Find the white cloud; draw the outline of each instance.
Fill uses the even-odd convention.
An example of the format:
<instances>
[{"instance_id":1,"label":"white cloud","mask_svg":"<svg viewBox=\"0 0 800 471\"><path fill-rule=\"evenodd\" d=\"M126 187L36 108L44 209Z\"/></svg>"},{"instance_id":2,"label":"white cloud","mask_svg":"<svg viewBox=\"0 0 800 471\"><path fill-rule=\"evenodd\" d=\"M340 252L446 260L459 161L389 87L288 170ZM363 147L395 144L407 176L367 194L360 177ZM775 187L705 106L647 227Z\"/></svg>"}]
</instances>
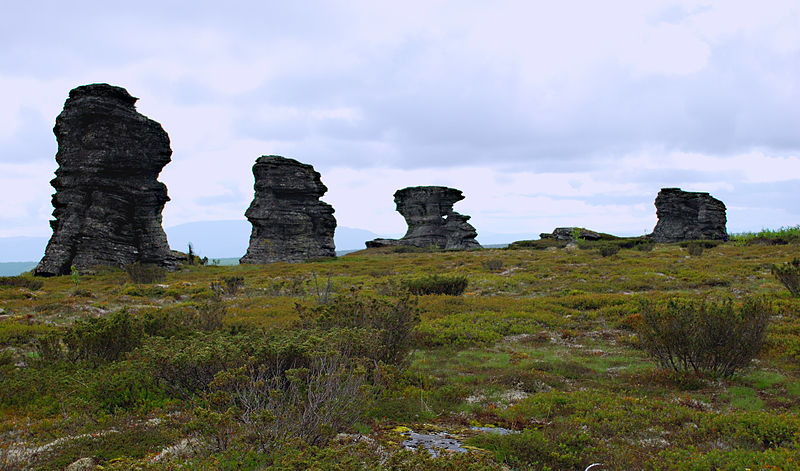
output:
<instances>
[{"instance_id":1,"label":"white cloud","mask_svg":"<svg viewBox=\"0 0 800 471\"><path fill-rule=\"evenodd\" d=\"M51 128L71 88L81 84L102 81L124 86L139 99L139 111L162 124L172 140L173 160L161 174L172 199L164 210L165 226L198 220L241 218L252 196L252 164L260 154L279 154L313 164L321 173L340 224L386 233L404 232L404 220L393 210L392 193L403 186L441 184L463 189L467 198L456 206L480 229L496 232L541 232L559 225L579 224L610 232L638 234L655 223L652 201L661 185L716 192L733 199L728 220L737 227L795 224L793 199L777 197L767 188L772 181L790 187L800 174L800 86L796 78L800 59L800 4L793 1L726 1L492 2L448 1L376 2L364 1L314 3L232 2L221 10L217 2L195 2L190 10L177 3L143 1L125 8L105 2L19 2L8 7L11 22L0 36L0 168L0 197L15 204L0 219L0 236L46 233L55 146ZM750 203L734 199L746 187Z\"/></svg>"}]
</instances>

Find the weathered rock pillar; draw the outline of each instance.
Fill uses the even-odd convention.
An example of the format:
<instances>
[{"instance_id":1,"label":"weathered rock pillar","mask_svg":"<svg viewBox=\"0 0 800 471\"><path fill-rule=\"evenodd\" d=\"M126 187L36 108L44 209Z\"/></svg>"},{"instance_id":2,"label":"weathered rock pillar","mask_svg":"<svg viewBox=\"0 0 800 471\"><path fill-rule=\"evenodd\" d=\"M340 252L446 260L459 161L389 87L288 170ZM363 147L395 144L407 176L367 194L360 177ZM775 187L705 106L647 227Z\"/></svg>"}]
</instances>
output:
<instances>
[{"instance_id":1,"label":"weathered rock pillar","mask_svg":"<svg viewBox=\"0 0 800 471\"><path fill-rule=\"evenodd\" d=\"M453 204L465 198L460 190L439 186L421 186L401 189L394 193L394 199L397 211L404 217L408 225L408 230L404 237L398 240L384 239L377 239L366 242L366 247L378 247L394 245L408 245L425 248L433 246L441 249L452 250L474 249L482 247L475 239L477 233L473 226L468 223L469 217L453 211Z\"/></svg>"},{"instance_id":2,"label":"weathered rock pillar","mask_svg":"<svg viewBox=\"0 0 800 471\"><path fill-rule=\"evenodd\" d=\"M318 199L327 192L327 188L321 181L320 174L310 165L279 156L261 156L253 167L255 196L245 215L253 225L248 252L240 259L240 263L300 262L311 259L335 256L334 235L336 223L332 206Z\"/></svg>"},{"instance_id":3,"label":"weathered rock pillar","mask_svg":"<svg viewBox=\"0 0 800 471\"><path fill-rule=\"evenodd\" d=\"M676 242L686 240L707 239L728 240L726 225L726 208L723 202L703 192L689 192L683 191L678 188L663 188L656 197L655 204L657 210L658 222L654 229L652 236L654 241L659 243Z\"/></svg>"},{"instance_id":4,"label":"weathered rock pillar","mask_svg":"<svg viewBox=\"0 0 800 471\"><path fill-rule=\"evenodd\" d=\"M174 263L162 225L161 211L168 199L166 186L156 180L160 172L169 161L172 153L168 136L160 124L138 113L134 105L137 100L123 88L104 84L91 84L72 89L54 128L58 144L56 177L50 183L57 190L52 199L55 220L50 222L53 232L44 256L34 271L35 275L48 276L68 274L72 265L81 270L103 265L121 267L136 261L170 266Z\"/></svg>"}]
</instances>

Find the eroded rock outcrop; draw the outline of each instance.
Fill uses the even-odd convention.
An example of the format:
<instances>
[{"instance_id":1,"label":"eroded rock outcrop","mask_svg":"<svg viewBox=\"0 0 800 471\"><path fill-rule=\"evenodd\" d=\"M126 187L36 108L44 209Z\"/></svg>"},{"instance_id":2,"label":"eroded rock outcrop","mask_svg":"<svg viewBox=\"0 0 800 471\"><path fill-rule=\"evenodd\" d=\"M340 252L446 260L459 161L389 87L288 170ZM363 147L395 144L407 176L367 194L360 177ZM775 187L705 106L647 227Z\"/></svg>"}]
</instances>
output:
<instances>
[{"instance_id":1,"label":"eroded rock outcrop","mask_svg":"<svg viewBox=\"0 0 800 471\"><path fill-rule=\"evenodd\" d=\"M332 206L318 199L327 192L327 188L321 181L320 174L310 165L279 156L261 156L253 167L255 196L245 215L253 225L248 252L240 259L240 263L302 262L310 259L335 256L334 235L336 223Z\"/></svg>"},{"instance_id":2,"label":"eroded rock outcrop","mask_svg":"<svg viewBox=\"0 0 800 471\"><path fill-rule=\"evenodd\" d=\"M473 226L468 223L469 217L453 211L453 204L465 198L460 190L438 186L421 186L401 189L394 193L394 200L397 206L397 210L405 219L408 225L408 230L404 237L398 240L390 239L376 239L365 243L368 248L398 245L407 245L425 248L433 246L448 250L460 250L481 248L480 244L475 240L477 233Z\"/></svg>"},{"instance_id":3,"label":"eroded rock outcrop","mask_svg":"<svg viewBox=\"0 0 800 471\"><path fill-rule=\"evenodd\" d=\"M540 239L551 239L570 242L576 241L581 239L585 240L594 241L601 240L605 237L609 237L609 235L578 227L561 227L556 229L551 233L540 233Z\"/></svg>"},{"instance_id":4,"label":"eroded rock outcrop","mask_svg":"<svg viewBox=\"0 0 800 471\"><path fill-rule=\"evenodd\" d=\"M72 265L81 270L100 265L121 267L134 262L170 265L174 263L162 225L161 211L168 199L166 186L156 179L171 157L169 137L160 124L138 113L134 105L137 100L123 88L104 84L79 86L71 91L62 111L57 118L54 130L58 144L56 160L59 165L51 184L57 190L52 199L55 220L50 222L53 232L44 256L34 271L36 275L47 276L68 274Z\"/></svg>"},{"instance_id":5,"label":"eroded rock outcrop","mask_svg":"<svg viewBox=\"0 0 800 471\"><path fill-rule=\"evenodd\" d=\"M664 188L659 193L655 201L658 219L652 235L653 240L660 243L675 242L686 240L706 239L729 240L726 228L726 207L721 201L704 192L689 192L683 191L678 188Z\"/></svg>"}]
</instances>

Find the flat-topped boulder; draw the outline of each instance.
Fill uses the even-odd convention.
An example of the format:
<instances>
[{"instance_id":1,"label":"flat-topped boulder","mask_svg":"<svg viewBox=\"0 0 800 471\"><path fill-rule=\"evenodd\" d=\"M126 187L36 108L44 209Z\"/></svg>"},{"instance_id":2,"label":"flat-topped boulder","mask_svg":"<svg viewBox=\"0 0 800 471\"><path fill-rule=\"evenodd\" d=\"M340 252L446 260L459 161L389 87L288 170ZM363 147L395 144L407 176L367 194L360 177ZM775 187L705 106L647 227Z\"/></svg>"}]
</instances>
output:
<instances>
[{"instance_id":1,"label":"flat-topped boulder","mask_svg":"<svg viewBox=\"0 0 800 471\"><path fill-rule=\"evenodd\" d=\"M292 159L271 155L259 157L253 167L255 196L245 215L253 226L247 253L240 259L240 263L300 262L318 258L335 257L334 234L336 226L333 206L319 200L327 191L327 187L322 183L320 174L311 166Z\"/></svg>"},{"instance_id":2,"label":"flat-topped boulder","mask_svg":"<svg viewBox=\"0 0 800 471\"><path fill-rule=\"evenodd\" d=\"M595 241L607 238L614 238L608 234L601 233L578 227L561 227L556 229L551 233L540 233L540 239L551 239L570 242L580 239L591 241Z\"/></svg>"},{"instance_id":3,"label":"flat-topped boulder","mask_svg":"<svg viewBox=\"0 0 800 471\"><path fill-rule=\"evenodd\" d=\"M171 159L170 140L161 125L137 112L134 105L137 100L123 88L104 84L91 84L72 89L62 111L57 118L54 130L58 145L56 160L59 166L51 183L56 191L52 198L54 220L50 222L53 232L44 256L33 272L38 276L69 275L72 265L82 272L95 266L113 266L122 267L135 262L150 263L169 266L176 264L162 227L162 210L168 199L166 185L156 180L160 172Z\"/></svg>"},{"instance_id":4,"label":"flat-topped boulder","mask_svg":"<svg viewBox=\"0 0 800 471\"><path fill-rule=\"evenodd\" d=\"M439 186L420 186L405 188L397 191L394 195L397 210L405 219L408 225L408 231L402 239L376 239L365 243L368 248L401 245L407 245L425 248L432 247L448 250L460 250L482 248L475 238L477 234L476 229L467 222L471 218L453 211L453 204L465 198L460 190Z\"/></svg>"},{"instance_id":5,"label":"flat-topped boulder","mask_svg":"<svg viewBox=\"0 0 800 471\"><path fill-rule=\"evenodd\" d=\"M663 243L702 239L728 240L726 225L726 208L723 202L704 192L689 192L683 191L679 188L663 188L656 197L655 204L657 210L658 222L654 229L652 237L655 242Z\"/></svg>"}]
</instances>

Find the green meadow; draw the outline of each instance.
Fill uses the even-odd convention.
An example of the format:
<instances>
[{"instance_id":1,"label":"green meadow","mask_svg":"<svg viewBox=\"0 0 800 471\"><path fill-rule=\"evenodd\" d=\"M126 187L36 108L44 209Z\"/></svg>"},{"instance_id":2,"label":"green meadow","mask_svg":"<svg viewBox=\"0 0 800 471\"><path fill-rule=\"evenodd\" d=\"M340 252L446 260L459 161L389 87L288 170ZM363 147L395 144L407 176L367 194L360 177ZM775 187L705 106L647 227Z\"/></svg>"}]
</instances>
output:
<instances>
[{"instance_id":1,"label":"green meadow","mask_svg":"<svg viewBox=\"0 0 800 471\"><path fill-rule=\"evenodd\" d=\"M38 279L25 275L0 284L0 469L61 469L84 457L105 469L550 469L554 470L613 469L684 470L797 469L800 465L800 302L775 275L773 268L799 256L795 228L765 236L740 235L725 243L681 244L611 243L563 245L533 242L509 248L456 252L372 249L310 263L230 266L185 264L178 271L99 269L94 273ZM653 353L655 338L643 335L649 313L665 314L676 300L688 306L728 305L734 314L755 299L766 313L754 357L742 361L732 374L666 367ZM403 444L412 432L456 439L465 452L431 454L425 449L407 450ZM726 345L744 344L732 329Z\"/></svg>"}]
</instances>

